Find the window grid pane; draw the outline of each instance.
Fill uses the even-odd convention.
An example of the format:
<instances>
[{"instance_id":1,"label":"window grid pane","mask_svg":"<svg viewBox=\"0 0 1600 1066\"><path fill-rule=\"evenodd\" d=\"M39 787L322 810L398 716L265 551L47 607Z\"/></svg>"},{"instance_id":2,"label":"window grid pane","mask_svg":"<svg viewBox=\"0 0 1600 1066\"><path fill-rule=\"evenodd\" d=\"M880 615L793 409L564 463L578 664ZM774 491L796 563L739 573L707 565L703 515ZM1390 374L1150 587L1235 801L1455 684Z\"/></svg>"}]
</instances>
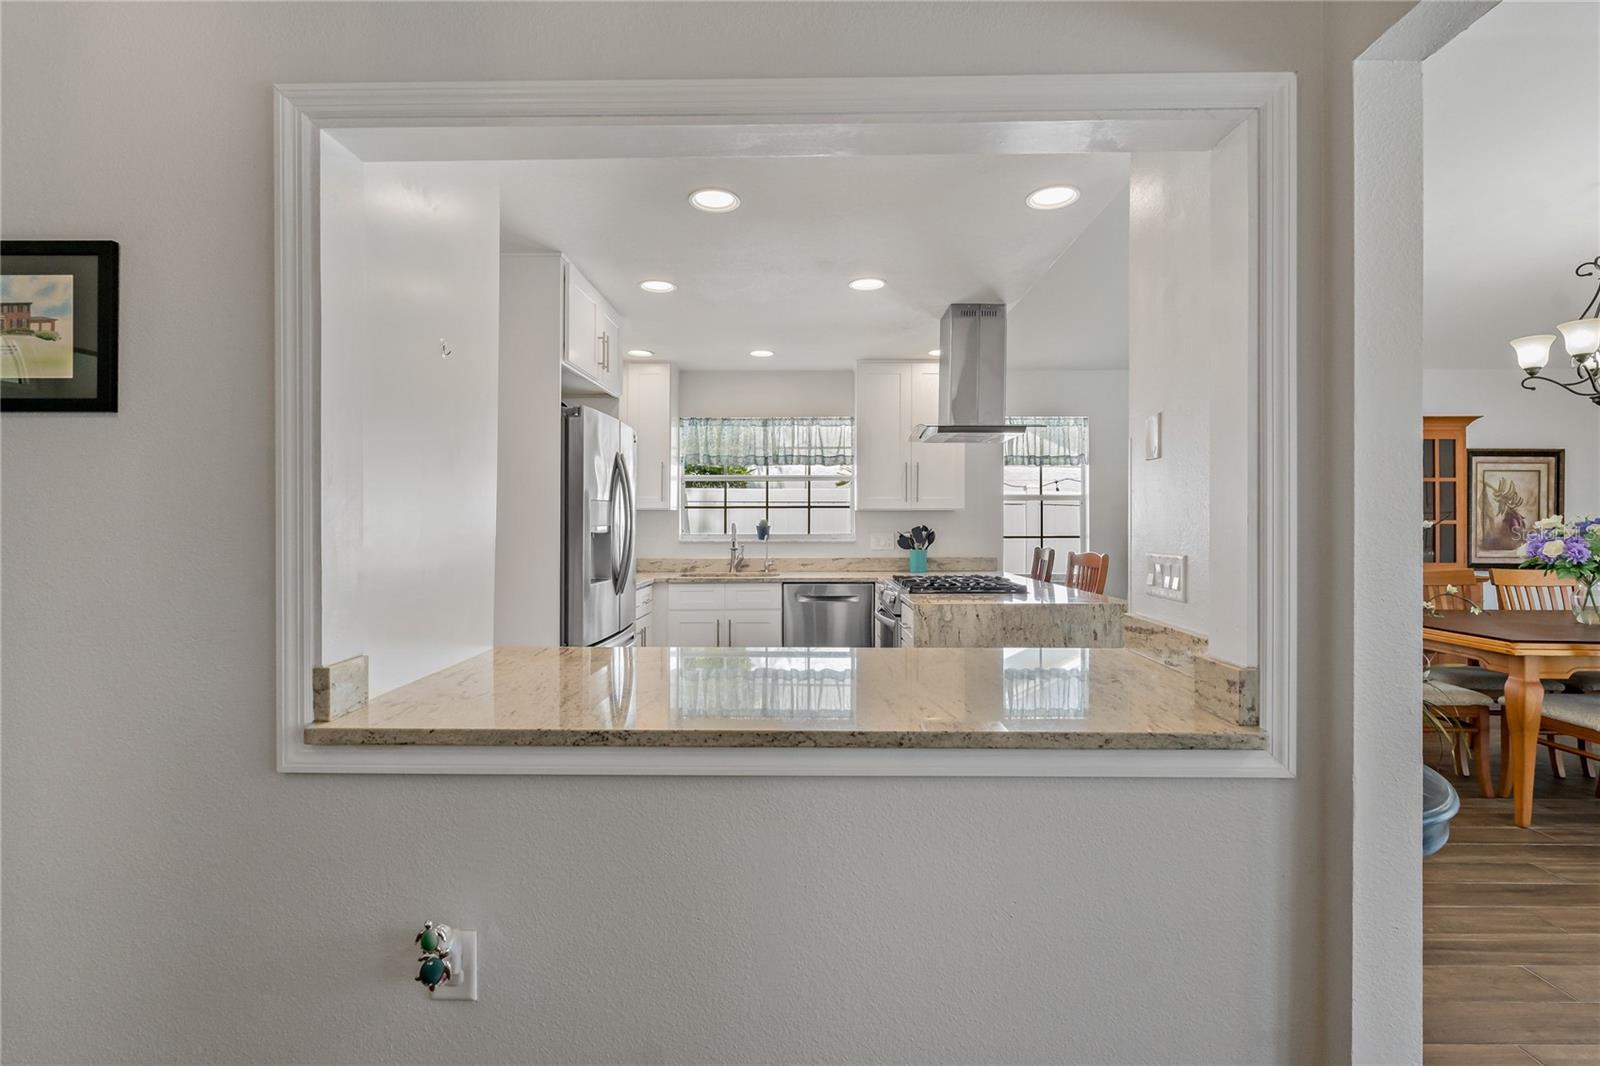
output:
<instances>
[{"instance_id":1,"label":"window grid pane","mask_svg":"<svg viewBox=\"0 0 1600 1066\"><path fill-rule=\"evenodd\" d=\"M776 537L849 536L854 532L853 487L853 465L848 462L838 465L781 464L715 467L686 464L679 472L682 495L680 534L688 536L726 536L736 524L742 534L753 534L757 521L765 517Z\"/></svg>"},{"instance_id":2,"label":"window grid pane","mask_svg":"<svg viewBox=\"0 0 1600 1066\"><path fill-rule=\"evenodd\" d=\"M1056 549L1058 571L1065 561L1065 553L1084 550L1083 506L1085 499L1086 466L1040 466L1006 465L1003 471L1003 527L1001 561L1007 571L1026 573L1030 568L1035 547Z\"/></svg>"}]
</instances>

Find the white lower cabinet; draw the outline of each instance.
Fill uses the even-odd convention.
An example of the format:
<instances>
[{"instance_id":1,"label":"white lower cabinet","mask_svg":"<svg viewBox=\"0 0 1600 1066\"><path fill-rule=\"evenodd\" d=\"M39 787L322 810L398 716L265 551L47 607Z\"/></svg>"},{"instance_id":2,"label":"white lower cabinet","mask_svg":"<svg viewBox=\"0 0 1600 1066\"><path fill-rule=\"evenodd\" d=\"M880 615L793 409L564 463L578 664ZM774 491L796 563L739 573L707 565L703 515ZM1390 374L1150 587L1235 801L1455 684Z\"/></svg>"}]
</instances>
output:
<instances>
[{"instance_id":1,"label":"white lower cabinet","mask_svg":"<svg viewBox=\"0 0 1600 1066\"><path fill-rule=\"evenodd\" d=\"M723 618L721 612L668 610L668 644L677 647L723 647Z\"/></svg>"},{"instance_id":2,"label":"white lower cabinet","mask_svg":"<svg viewBox=\"0 0 1600 1066\"><path fill-rule=\"evenodd\" d=\"M667 644L680 647L722 647L777 646L782 644L782 586L775 583L728 582L724 583L695 582L672 585L666 593Z\"/></svg>"},{"instance_id":3,"label":"white lower cabinet","mask_svg":"<svg viewBox=\"0 0 1600 1066\"><path fill-rule=\"evenodd\" d=\"M728 647L769 647L783 645L781 607L774 610L728 610L724 636Z\"/></svg>"}]
</instances>

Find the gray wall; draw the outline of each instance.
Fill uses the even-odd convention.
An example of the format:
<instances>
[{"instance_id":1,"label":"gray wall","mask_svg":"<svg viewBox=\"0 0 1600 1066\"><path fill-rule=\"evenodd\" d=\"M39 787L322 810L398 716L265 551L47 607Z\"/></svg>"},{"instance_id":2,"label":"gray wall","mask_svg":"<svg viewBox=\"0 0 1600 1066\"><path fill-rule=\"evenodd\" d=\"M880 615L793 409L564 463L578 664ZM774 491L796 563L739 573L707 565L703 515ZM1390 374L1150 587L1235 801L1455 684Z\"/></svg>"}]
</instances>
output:
<instances>
[{"instance_id":1,"label":"gray wall","mask_svg":"<svg viewBox=\"0 0 1600 1066\"><path fill-rule=\"evenodd\" d=\"M9 1061L1005 1060L1307 1062L1350 1047L1350 707L1349 613L1337 581L1349 561L1348 348L1324 340L1330 318L1347 316L1349 219L1326 200L1349 175L1348 61L1399 12L1389 5L790 5L10 5L3 45L5 237L111 237L123 242L122 412L115 416L5 418L3 879L7 981L3 1053ZM1304 494L1301 776L1291 781L394 778L286 777L273 772L271 82L1233 69L1299 72L1304 431ZM410 934L425 916L480 929L485 955L481 1004L425 1004L408 978ZM1404 898L1361 921L1416 921Z\"/></svg>"}]
</instances>

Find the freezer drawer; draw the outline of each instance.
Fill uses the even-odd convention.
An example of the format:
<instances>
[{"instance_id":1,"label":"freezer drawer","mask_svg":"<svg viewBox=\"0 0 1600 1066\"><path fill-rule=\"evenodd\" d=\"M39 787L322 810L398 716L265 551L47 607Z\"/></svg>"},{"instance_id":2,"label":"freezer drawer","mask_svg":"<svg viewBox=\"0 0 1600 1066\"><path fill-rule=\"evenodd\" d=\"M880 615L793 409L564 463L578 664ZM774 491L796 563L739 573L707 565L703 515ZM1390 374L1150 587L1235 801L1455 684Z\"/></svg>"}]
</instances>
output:
<instances>
[{"instance_id":1,"label":"freezer drawer","mask_svg":"<svg viewBox=\"0 0 1600 1066\"><path fill-rule=\"evenodd\" d=\"M790 646L833 647L872 647L874 643L874 584L868 583L784 583L783 588L783 645Z\"/></svg>"}]
</instances>

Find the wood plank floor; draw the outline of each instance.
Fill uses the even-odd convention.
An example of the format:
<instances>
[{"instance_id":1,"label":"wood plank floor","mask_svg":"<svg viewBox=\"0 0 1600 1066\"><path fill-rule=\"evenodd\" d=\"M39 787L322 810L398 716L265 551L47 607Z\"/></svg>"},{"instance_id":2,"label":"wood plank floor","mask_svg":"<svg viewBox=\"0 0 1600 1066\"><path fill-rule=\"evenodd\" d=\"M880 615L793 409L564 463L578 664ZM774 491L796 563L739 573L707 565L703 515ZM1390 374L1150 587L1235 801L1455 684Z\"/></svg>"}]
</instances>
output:
<instances>
[{"instance_id":1,"label":"wood plank floor","mask_svg":"<svg viewBox=\"0 0 1600 1066\"><path fill-rule=\"evenodd\" d=\"M1600 800L1594 796L1595 781L1582 778L1575 759L1567 756L1567 779L1555 779L1541 750L1536 787L1533 829L1521 830L1511 824L1510 800L1480 798L1475 782L1454 777L1436 739L1425 740L1425 760L1452 780L1462 797L1462 811L1453 822L1450 844L1424 863L1424 1033L1426 1066L1600 1066Z\"/></svg>"}]
</instances>

